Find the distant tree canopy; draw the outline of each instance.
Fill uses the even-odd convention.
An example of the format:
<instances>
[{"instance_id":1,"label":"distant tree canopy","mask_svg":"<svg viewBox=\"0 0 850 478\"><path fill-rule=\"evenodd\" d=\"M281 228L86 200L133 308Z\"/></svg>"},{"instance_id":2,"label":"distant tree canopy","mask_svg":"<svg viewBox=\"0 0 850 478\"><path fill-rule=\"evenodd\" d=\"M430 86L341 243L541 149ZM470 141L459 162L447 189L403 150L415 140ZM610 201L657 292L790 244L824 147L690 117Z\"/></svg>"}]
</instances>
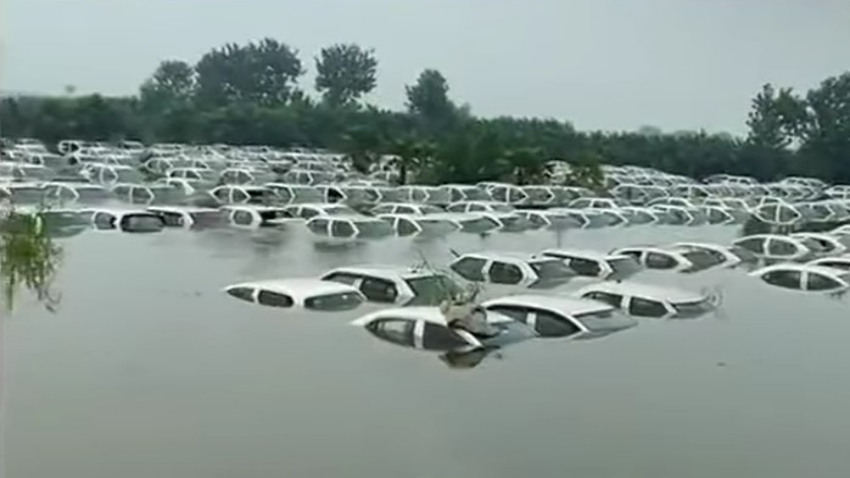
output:
<instances>
[{"instance_id":1,"label":"distant tree canopy","mask_svg":"<svg viewBox=\"0 0 850 478\"><path fill-rule=\"evenodd\" d=\"M549 159L562 159L582 166L574 176L597 179L599 164L650 166L670 172L700 177L718 173L747 174L766 181L791 174L812 175L833 182L850 183L850 71L828 79L804 94L766 84L755 94L746 123L750 130L746 138L695 131L665 132L655 126L644 126L633 132L577 132L569 122L547 119L501 117L480 119L450 97L449 80L437 69L426 68L405 88L407 111L391 111L367 104L362 99L378 85L378 61L374 51L348 42L325 47L315 56L315 97L298 86L305 71L297 50L277 40L266 38L245 44L229 44L210 50L193 65L181 60L164 60L132 97L77 96L6 98L0 104L0 122L5 137L36 137L50 143L69 138L96 140L139 139L150 142L254 144L334 148L349 153L359 168L365 170L383 154L393 154L403 174L420 180L456 182L507 179L523 182L537 181Z\"/></svg>"}]
</instances>

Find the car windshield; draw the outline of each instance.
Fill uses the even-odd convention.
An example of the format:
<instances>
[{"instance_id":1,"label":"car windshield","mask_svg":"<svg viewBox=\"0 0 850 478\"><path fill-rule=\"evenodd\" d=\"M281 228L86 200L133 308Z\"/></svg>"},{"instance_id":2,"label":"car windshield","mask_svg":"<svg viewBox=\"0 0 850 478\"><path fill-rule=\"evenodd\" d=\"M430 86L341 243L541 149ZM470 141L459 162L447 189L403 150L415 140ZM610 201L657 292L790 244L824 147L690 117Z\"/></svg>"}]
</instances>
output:
<instances>
[{"instance_id":1,"label":"car windshield","mask_svg":"<svg viewBox=\"0 0 850 478\"><path fill-rule=\"evenodd\" d=\"M364 302L361 295L353 292L338 293L315 296L307 298L304 303L305 309L317 311L344 311L356 308Z\"/></svg>"},{"instance_id":2,"label":"car windshield","mask_svg":"<svg viewBox=\"0 0 850 478\"><path fill-rule=\"evenodd\" d=\"M210 169L195 169L194 172L201 178L196 180L213 183L217 182L219 178L219 174L215 171Z\"/></svg>"},{"instance_id":3,"label":"car windshield","mask_svg":"<svg viewBox=\"0 0 850 478\"><path fill-rule=\"evenodd\" d=\"M359 237L366 238L379 238L391 235L394 231L392 227L388 222L381 220L371 220L367 221L356 221L356 226L360 232Z\"/></svg>"},{"instance_id":4,"label":"car windshield","mask_svg":"<svg viewBox=\"0 0 850 478\"><path fill-rule=\"evenodd\" d=\"M465 199L473 201L478 200L490 200L490 195L485 190L474 187L469 187L460 189L463 194L465 195Z\"/></svg>"},{"instance_id":5,"label":"car windshield","mask_svg":"<svg viewBox=\"0 0 850 478\"><path fill-rule=\"evenodd\" d=\"M471 219L462 221L463 231L473 233L482 233L494 230L501 225L494 220L487 217L478 217L480 218Z\"/></svg>"},{"instance_id":6,"label":"car windshield","mask_svg":"<svg viewBox=\"0 0 850 478\"><path fill-rule=\"evenodd\" d=\"M527 187L522 190L528 195L530 202L544 202L549 200L553 196L552 192L548 188L540 187Z\"/></svg>"},{"instance_id":7,"label":"car windshield","mask_svg":"<svg viewBox=\"0 0 850 478\"><path fill-rule=\"evenodd\" d=\"M194 211L189 213L194 222L193 226L208 227L225 225L224 216L220 210L214 209L206 211Z\"/></svg>"},{"instance_id":8,"label":"car windshield","mask_svg":"<svg viewBox=\"0 0 850 478\"><path fill-rule=\"evenodd\" d=\"M435 214L444 213L445 211L435 206L427 205L421 205L420 204L419 209L422 214Z\"/></svg>"},{"instance_id":9,"label":"car windshield","mask_svg":"<svg viewBox=\"0 0 850 478\"><path fill-rule=\"evenodd\" d=\"M293 187L292 190L293 196L292 201L303 202L322 202L322 194L318 189L309 187Z\"/></svg>"},{"instance_id":10,"label":"car windshield","mask_svg":"<svg viewBox=\"0 0 850 478\"><path fill-rule=\"evenodd\" d=\"M809 238L801 238L800 241L807 249L814 253L823 253L827 251L827 249L820 241L813 238L807 237Z\"/></svg>"},{"instance_id":11,"label":"car windshield","mask_svg":"<svg viewBox=\"0 0 850 478\"><path fill-rule=\"evenodd\" d=\"M497 212L512 213L515 211L514 208L505 204L496 203L489 205L492 210Z\"/></svg>"},{"instance_id":12,"label":"car windshield","mask_svg":"<svg viewBox=\"0 0 850 478\"><path fill-rule=\"evenodd\" d=\"M461 287L449 277L441 274L437 274L429 276L404 280L416 296L410 302L404 305L415 306L432 306L439 305L442 301L455 296L462 292Z\"/></svg>"},{"instance_id":13,"label":"car windshield","mask_svg":"<svg viewBox=\"0 0 850 478\"><path fill-rule=\"evenodd\" d=\"M591 332L598 334L612 332L635 326L637 323L633 318L621 313L613 307L607 307L601 309L573 315L573 317Z\"/></svg>"}]
</instances>

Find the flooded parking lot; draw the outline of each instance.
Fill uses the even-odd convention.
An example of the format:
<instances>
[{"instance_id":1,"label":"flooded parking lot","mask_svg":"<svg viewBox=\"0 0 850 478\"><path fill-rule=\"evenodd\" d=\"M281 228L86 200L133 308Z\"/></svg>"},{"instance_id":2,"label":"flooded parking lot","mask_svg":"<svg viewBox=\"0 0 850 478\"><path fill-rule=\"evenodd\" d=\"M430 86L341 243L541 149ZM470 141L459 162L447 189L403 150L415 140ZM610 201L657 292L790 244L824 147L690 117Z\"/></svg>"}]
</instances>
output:
<instances>
[{"instance_id":1,"label":"flooded parking lot","mask_svg":"<svg viewBox=\"0 0 850 478\"><path fill-rule=\"evenodd\" d=\"M754 280L739 270L720 270L691 275L646 271L638 277L641 281L722 292L723 303L717 314L686 322L642 319L636 328L598 340L578 342L551 340L520 343L468 370L451 369L434 355L388 345L347 324L365 310L331 314L290 314L237 301L220 292L229 283L260 278L314 276L337 266L370 263L410 264L422 259L444 266L451 258L450 248L464 253L482 249L533 252L558 246L604 250L634 244L696 240L728 243L737 235L736 227L639 227L571 231L558 238L552 232L495 235L485 238L460 234L429 242L388 239L345 250L319 250L306 230L264 236L236 231L187 232L170 230L150 236L89 232L64 241L66 260L58 286L64 298L56 316L25 303L7 323L8 385L7 476L233 477L312 476L386 477L647 476L838 476L846 468L850 426L843 410L850 396L844 367L850 357L845 338L850 330L847 300L791 293ZM584 283L577 278L561 289L569 291Z\"/></svg>"}]
</instances>

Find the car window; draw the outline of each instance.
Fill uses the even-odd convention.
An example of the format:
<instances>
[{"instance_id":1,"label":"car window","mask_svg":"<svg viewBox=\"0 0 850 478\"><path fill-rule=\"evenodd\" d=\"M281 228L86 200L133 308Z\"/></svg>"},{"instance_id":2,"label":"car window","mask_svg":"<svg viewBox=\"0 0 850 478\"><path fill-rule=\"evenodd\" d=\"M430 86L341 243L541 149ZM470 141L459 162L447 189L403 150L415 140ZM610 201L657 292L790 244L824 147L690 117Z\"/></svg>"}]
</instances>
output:
<instances>
[{"instance_id":1,"label":"car window","mask_svg":"<svg viewBox=\"0 0 850 478\"><path fill-rule=\"evenodd\" d=\"M331 223L331 235L334 237L340 237L345 238L354 236L356 232L353 226L349 221L343 220L336 220Z\"/></svg>"},{"instance_id":2,"label":"car window","mask_svg":"<svg viewBox=\"0 0 850 478\"><path fill-rule=\"evenodd\" d=\"M637 297L632 297L629 306L629 313L636 316L647 317L664 317L668 312L667 308L659 301L645 299Z\"/></svg>"},{"instance_id":3,"label":"car window","mask_svg":"<svg viewBox=\"0 0 850 478\"><path fill-rule=\"evenodd\" d=\"M820 291L839 288L843 285L834 279L825 275L815 272L809 272L807 275L807 290Z\"/></svg>"},{"instance_id":4,"label":"car window","mask_svg":"<svg viewBox=\"0 0 850 478\"><path fill-rule=\"evenodd\" d=\"M254 289L249 287L235 287L227 289L227 293L232 296L239 299L244 301L253 302Z\"/></svg>"},{"instance_id":5,"label":"car window","mask_svg":"<svg viewBox=\"0 0 850 478\"><path fill-rule=\"evenodd\" d=\"M736 246L757 254L763 254L765 251L765 242L764 238L753 237L755 238L747 238L740 241L736 243Z\"/></svg>"},{"instance_id":6,"label":"car window","mask_svg":"<svg viewBox=\"0 0 850 478\"><path fill-rule=\"evenodd\" d=\"M382 319L370 323L367 330L380 339L396 344L411 347L414 345L414 333L415 321L399 319Z\"/></svg>"},{"instance_id":7,"label":"car window","mask_svg":"<svg viewBox=\"0 0 850 478\"><path fill-rule=\"evenodd\" d=\"M236 204L241 203L248 201L250 197L246 192L241 189L235 188L231 188L231 202Z\"/></svg>"},{"instance_id":8,"label":"car window","mask_svg":"<svg viewBox=\"0 0 850 478\"><path fill-rule=\"evenodd\" d=\"M798 250L795 244L785 240L776 238L771 238L768 244L768 254L775 256L791 256L797 253Z\"/></svg>"},{"instance_id":9,"label":"car window","mask_svg":"<svg viewBox=\"0 0 850 478\"><path fill-rule=\"evenodd\" d=\"M102 212L98 212L94 218L94 224L97 229L114 229L116 225L116 217L110 213Z\"/></svg>"},{"instance_id":10,"label":"car window","mask_svg":"<svg viewBox=\"0 0 850 478\"><path fill-rule=\"evenodd\" d=\"M802 273L797 270L773 270L762 275L762 280L769 284L780 287L792 289L800 289L801 285Z\"/></svg>"},{"instance_id":11,"label":"car window","mask_svg":"<svg viewBox=\"0 0 850 478\"><path fill-rule=\"evenodd\" d=\"M646 257L646 266L650 268L659 269L672 269L676 267L678 263L674 258L668 255L655 252L649 252Z\"/></svg>"},{"instance_id":12,"label":"car window","mask_svg":"<svg viewBox=\"0 0 850 478\"><path fill-rule=\"evenodd\" d=\"M498 261L494 261L489 268L488 274L492 282L498 284L515 285L520 283L523 278L522 270L516 265Z\"/></svg>"},{"instance_id":13,"label":"car window","mask_svg":"<svg viewBox=\"0 0 850 478\"><path fill-rule=\"evenodd\" d=\"M455 349L467 346L470 344L462 338L456 333L449 328L444 326L432 323L426 322L423 331L423 348L427 350L442 351Z\"/></svg>"},{"instance_id":14,"label":"car window","mask_svg":"<svg viewBox=\"0 0 850 478\"><path fill-rule=\"evenodd\" d=\"M360 284L360 290L370 301L382 303L393 303L397 299L398 291L394 283L387 280L370 277L365 277Z\"/></svg>"},{"instance_id":15,"label":"car window","mask_svg":"<svg viewBox=\"0 0 850 478\"><path fill-rule=\"evenodd\" d=\"M396 226L396 230L400 236L406 236L413 235L419 232L418 228L416 226L413 222L408 219L404 218L398 218Z\"/></svg>"},{"instance_id":16,"label":"car window","mask_svg":"<svg viewBox=\"0 0 850 478\"><path fill-rule=\"evenodd\" d=\"M549 311L536 310L535 330L541 337L565 337L573 335L581 331L577 325L565 317L561 317Z\"/></svg>"},{"instance_id":17,"label":"car window","mask_svg":"<svg viewBox=\"0 0 850 478\"><path fill-rule=\"evenodd\" d=\"M601 272L601 268L597 261L587 259L571 257L569 260L569 268L573 270L576 274L584 276L597 277Z\"/></svg>"},{"instance_id":18,"label":"car window","mask_svg":"<svg viewBox=\"0 0 850 478\"><path fill-rule=\"evenodd\" d=\"M250 226L253 222L253 216L250 212L242 210L238 210L233 213L232 218L234 224L244 226Z\"/></svg>"},{"instance_id":19,"label":"car window","mask_svg":"<svg viewBox=\"0 0 850 478\"><path fill-rule=\"evenodd\" d=\"M156 213L162 220L165 226L170 227L182 227L184 224L184 218L182 214L174 212L163 212L161 211Z\"/></svg>"},{"instance_id":20,"label":"car window","mask_svg":"<svg viewBox=\"0 0 850 478\"><path fill-rule=\"evenodd\" d=\"M482 270L487 261L481 258L468 257L464 257L450 266L451 269L467 280L480 282L485 280Z\"/></svg>"},{"instance_id":21,"label":"car window","mask_svg":"<svg viewBox=\"0 0 850 478\"><path fill-rule=\"evenodd\" d=\"M324 235L328 235L328 225L329 221L327 219L320 218L316 219L312 219L307 225L309 230L315 234Z\"/></svg>"},{"instance_id":22,"label":"car window","mask_svg":"<svg viewBox=\"0 0 850 478\"><path fill-rule=\"evenodd\" d=\"M272 307L288 308L293 306L294 302L291 297L285 294L264 290L260 290L257 296L257 302L261 305Z\"/></svg>"},{"instance_id":23,"label":"car window","mask_svg":"<svg viewBox=\"0 0 850 478\"><path fill-rule=\"evenodd\" d=\"M229 192L230 188L218 188L213 192L213 196L218 200L225 203L230 201L229 200Z\"/></svg>"},{"instance_id":24,"label":"car window","mask_svg":"<svg viewBox=\"0 0 850 478\"><path fill-rule=\"evenodd\" d=\"M311 297L306 299L304 303L306 309L320 311L339 311L350 310L358 307L363 301L362 297L358 294L350 292L342 292L344 293L329 294Z\"/></svg>"},{"instance_id":25,"label":"car window","mask_svg":"<svg viewBox=\"0 0 850 478\"><path fill-rule=\"evenodd\" d=\"M527 322L530 311L526 307L503 305L496 305L487 308L487 310L504 315L514 320L525 323Z\"/></svg>"},{"instance_id":26,"label":"car window","mask_svg":"<svg viewBox=\"0 0 850 478\"><path fill-rule=\"evenodd\" d=\"M349 285L354 285L361 277L357 275L341 272L336 272L327 276L322 279L323 280L341 283Z\"/></svg>"},{"instance_id":27,"label":"car window","mask_svg":"<svg viewBox=\"0 0 850 478\"><path fill-rule=\"evenodd\" d=\"M599 301L605 303L614 307L620 308L622 303L623 297L622 295L598 291L592 291L584 294L581 298L585 298Z\"/></svg>"},{"instance_id":28,"label":"car window","mask_svg":"<svg viewBox=\"0 0 850 478\"><path fill-rule=\"evenodd\" d=\"M145 204L153 200L154 196L148 188L142 187L134 187L131 192L131 202L138 204Z\"/></svg>"}]
</instances>

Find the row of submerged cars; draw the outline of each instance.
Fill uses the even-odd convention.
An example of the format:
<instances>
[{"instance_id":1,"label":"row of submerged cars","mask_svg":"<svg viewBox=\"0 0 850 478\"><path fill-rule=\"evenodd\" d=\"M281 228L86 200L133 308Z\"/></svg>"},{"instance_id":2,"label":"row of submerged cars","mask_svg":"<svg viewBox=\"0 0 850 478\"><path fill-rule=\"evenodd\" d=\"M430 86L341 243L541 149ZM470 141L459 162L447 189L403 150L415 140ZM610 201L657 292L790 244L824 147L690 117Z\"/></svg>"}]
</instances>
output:
<instances>
[{"instance_id":1,"label":"row of submerged cars","mask_svg":"<svg viewBox=\"0 0 850 478\"><path fill-rule=\"evenodd\" d=\"M413 349L435 352L451 367L471 367L506 346L532 339L558 339L583 340L600 338L635 327L643 319L693 319L713 313L720 305L719 293L706 290L696 292L674 287L651 285L635 280L635 274L647 269L677 273L692 273L721 268L753 267L761 261L779 260L784 262L763 266L749 273L769 285L811 293L841 294L850 288L850 226L829 233L771 234L747 236L727 245L686 241L667 245L621 247L608 252L572 249L548 249L532 255L488 251L458 254L444 271L425 266L406 267L374 265L346 266L333 269L316 278L283 279L243 282L224 287L224 292L235 299L284 311L331 312L349 311L371 303L379 308L350 322L382 341ZM466 305L469 314L478 314L487 328L475 331L453 325L445 309L470 289L461 283L490 288L508 287L511 291L503 295L478 300ZM587 284L570 291L555 290L577 278Z\"/></svg>"}]
</instances>

